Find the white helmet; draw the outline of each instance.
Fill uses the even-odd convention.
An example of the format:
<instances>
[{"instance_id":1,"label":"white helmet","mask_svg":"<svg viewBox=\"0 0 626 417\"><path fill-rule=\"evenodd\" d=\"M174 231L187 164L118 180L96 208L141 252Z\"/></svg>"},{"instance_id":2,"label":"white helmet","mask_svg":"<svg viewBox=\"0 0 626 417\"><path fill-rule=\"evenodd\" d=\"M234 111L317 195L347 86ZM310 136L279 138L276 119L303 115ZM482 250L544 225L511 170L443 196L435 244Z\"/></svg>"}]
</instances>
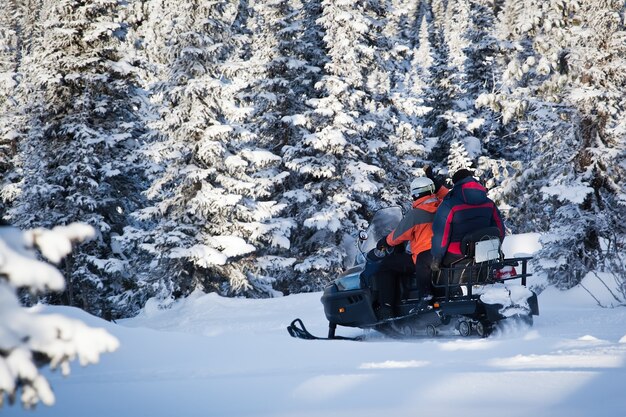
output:
<instances>
[{"instance_id":1,"label":"white helmet","mask_svg":"<svg viewBox=\"0 0 626 417\"><path fill-rule=\"evenodd\" d=\"M432 180L426 177L418 177L411 182L410 187L410 192L412 197L415 198L419 197L423 193L427 192L434 193L435 189L435 186Z\"/></svg>"}]
</instances>

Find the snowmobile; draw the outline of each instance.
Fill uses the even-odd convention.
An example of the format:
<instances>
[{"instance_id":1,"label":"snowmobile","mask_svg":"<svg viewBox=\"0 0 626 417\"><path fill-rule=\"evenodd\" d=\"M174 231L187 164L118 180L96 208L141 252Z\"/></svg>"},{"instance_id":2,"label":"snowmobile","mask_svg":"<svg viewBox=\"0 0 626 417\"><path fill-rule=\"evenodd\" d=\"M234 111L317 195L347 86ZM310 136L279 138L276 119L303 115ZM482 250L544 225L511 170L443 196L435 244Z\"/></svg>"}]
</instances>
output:
<instances>
[{"instance_id":1,"label":"snowmobile","mask_svg":"<svg viewBox=\"0 0 626 417\"><path fill-rule=\"evenodd\" d=\"M367 230L359 232L358 245L360 253L356 258L355 265L347 270L325 288L321 300L329 324L328 337L316 337L309 333L300 319L295 319L287 329L292 336L305 339L361 339L335 335L337 326L371 329L395 338L422 336L434 337L440 334L459 334L465 337L475 334L481 337L488 337L495 328L505 322L520 321L527 325L532 325L534 315L539 315L537 295L525 286L529 275L527 265L531 257L504 258L497 229L491 228L480 230L464 238L462 244L464 258L432 274L429 295L419 284L414 274L396 277L398 297L393 308L395 314L391 317L381 317L378 290L381 284L377 273L382 259L394 250L405 250L403 244L385 251L376 248L376 243L394 229L402 218L401 207L389 207L376 212Z\"/></svg>"}]
</instances>

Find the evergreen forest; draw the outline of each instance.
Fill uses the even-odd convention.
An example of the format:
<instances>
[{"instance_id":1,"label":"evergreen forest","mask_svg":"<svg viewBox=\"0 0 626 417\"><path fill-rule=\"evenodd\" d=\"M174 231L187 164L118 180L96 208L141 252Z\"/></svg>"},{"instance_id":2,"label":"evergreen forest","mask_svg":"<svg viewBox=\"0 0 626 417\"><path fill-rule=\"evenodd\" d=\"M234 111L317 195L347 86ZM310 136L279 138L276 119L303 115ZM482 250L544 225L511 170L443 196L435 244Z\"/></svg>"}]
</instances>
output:
<instances>
[{"instance_id":1,"label":"evergreen forest","mask_svg":"<svg viewBox=\"0 0 626 417\"><path fill-rule=\"evenodd\" d=\"M578 285L587 274L602 274L616 280L622 301L626 298L626 3L622 0L3 0L0 12L0 217L4 223L25 230L82 222L95 227L95 238L79 245L60 265L66 290L54 295L20 294L22 302L74 305L108 320L132 316L152 297L163 307L197 290L229 296L262 297L320 290L355 260L355 237L378 208L396 205L409 207L408 185L427 165L445 179L461 167L474 170L500 208L510 234L541 232L542 248L532 262L535 273L546 275L548 284L564 289Z\"/></svg>"}]
</instances>

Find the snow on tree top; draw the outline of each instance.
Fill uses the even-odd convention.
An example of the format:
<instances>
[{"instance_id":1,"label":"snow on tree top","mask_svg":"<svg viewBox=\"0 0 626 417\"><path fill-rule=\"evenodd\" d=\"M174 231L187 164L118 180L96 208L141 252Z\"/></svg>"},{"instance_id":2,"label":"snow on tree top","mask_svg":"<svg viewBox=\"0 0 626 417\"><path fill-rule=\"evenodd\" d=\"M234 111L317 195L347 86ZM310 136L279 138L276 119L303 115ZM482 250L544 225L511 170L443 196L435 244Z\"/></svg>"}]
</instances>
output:
<instances>
[{"instance_id":1,"label":"snow on tree top","mask_svg":"<svg viewBox=\"0 0 626 417\"><path fill-rule=\"evenodd\" d=\"M234 257L244 255L255 251L257 249L252 245L248 244L245 240L239 237L235 236L215 236L211 239L216 242L218 246L222 248L222 253L228 257Z\"/></svg>"},{"instance_id":2,"label":"snow on tree top","mask_svg":"<svg viewBox=\"0 0 626 417\"><path fill-rule=\"evenodd\" d=\"M171 250L169 254L169 258L189 258L198 266L206 268L217 265L225 265L228 258L225 254L210 246L198 244L188 248L182 248L178 247Z\"/></svg>"},{"instance_id":3,"label":"snow on tree top","mask_svg":"<svg viewBox=\"0 0 626 417\"><path fill-rule=\"evenodd\" d=\"M271 152L267 150L260 149L256 149L252 150L246 149L241 152L241 155L249 161L258 166L263 166L272 161L276 162L281 160L281 157L276 155Z\"/></svg>"},{"instance_id":4,"label":"snow on tree top","mask_svg":"<svg viewBox=\"0 0 626 417\"><path fill-rule=\"evenodd\" d=\"M572 184L566 185L553 185L542 187L540 190L544 195L556 197L559 201L569 201L576 204L582 204L588 195L595 191L592 187L581 185L576 186Z\"/></svg>"},{"instance_id":5,"label":"snow on tree top","mask_svg":"<svg viewBox=\"0 0 626 417\"><path fill-rule=\"evenodd\" d=\"M290 123L295 126L302 126L306 125L307 121L306 117L304 115L300 114L294 114L296 115L285 116L280 119L285 123Z\"/></svg>"}]
</instances>

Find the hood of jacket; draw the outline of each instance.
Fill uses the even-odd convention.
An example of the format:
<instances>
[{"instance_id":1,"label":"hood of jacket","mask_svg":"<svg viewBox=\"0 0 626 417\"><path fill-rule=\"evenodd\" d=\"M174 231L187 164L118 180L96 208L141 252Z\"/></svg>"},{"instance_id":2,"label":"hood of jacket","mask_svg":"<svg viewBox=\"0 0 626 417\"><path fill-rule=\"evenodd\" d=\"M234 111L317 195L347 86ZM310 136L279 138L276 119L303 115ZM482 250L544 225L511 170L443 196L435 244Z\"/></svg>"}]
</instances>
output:
<instances>
[{"instance_id":1,"label":"hood of jacket","mask_svg":"<svg viewBox=\"0 0 626 417\"><path fill-rule=\"evenodd\" d=\"M431 213L435 213L442 200L435 195L429 195L420 198L412 202L412 208L418 208L426 211Z\"/></svg>"},{"instance_id":2,"label":"hood of jacket","mask_svg":"<svg viewBox=\"0 0 626 417\"><path fill-rule=\"evenodd\" d=\"M454 185L453 192L455 197L467 204L472 205L479 205L488 201L487 190L477 181L473 177L468 177Z\"/></svg>"}]
</instances>

